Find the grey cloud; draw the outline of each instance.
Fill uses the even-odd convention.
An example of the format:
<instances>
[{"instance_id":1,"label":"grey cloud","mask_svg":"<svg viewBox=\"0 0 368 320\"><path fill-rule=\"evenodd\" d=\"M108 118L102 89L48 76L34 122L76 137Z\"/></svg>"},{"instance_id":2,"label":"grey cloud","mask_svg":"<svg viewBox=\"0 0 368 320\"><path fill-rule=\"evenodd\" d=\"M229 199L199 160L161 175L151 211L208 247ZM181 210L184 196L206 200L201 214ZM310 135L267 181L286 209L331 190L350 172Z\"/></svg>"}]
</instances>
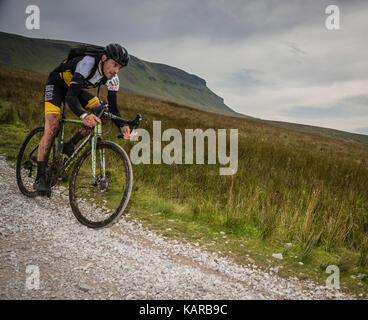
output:
<instances>
[{"instance_id":1,"label":"grey cloud","mask_svg":"<svg viewBox=\"0 0 368 320\"><path fill-rule=\"evenodd\" d=\"M213 83L217 86L226 87L230 86L233 88L242 88L243 90L252 89L256 87L263 86L269 86L273 84L267 79L267 75L263 71L255 69L251 69L243 68L241 70L227 74L221 82Z\"/></svg>"},{"instance_id":2,"label":"grey cloud","mask_svg":"<svg viewBox=\"0 0 368 320\"><path fill-rule=\"evenodd\" d=\"M289 52L294 58L290 56L290 61L295 60L299 64L292 67L289 65L281 66L280 71L284 79L291 79L302 86L308 86L329 85L336 83L357 80L368 80L368 61L361 58L368 53L368 47L364 44L356 44L349 52L345 52L340 52L338 46L336 49L337 40L334 44L335 46L334 50L326 51L322 54L317 51L321 48L328 46L328 42L321 43L320 47L315 45L312 51L304 50L297 42L282 41L281 43L287 47ZM341 49L344 51L344 47L349 41L349 34L340 37ZM321 39L316 39L317 43Z\"/></svg>"},{"instance_id":3,"label":"grey cloud","mask_svg":"<svg viewBox=\"0 0 368 320\"><path fill-rule=\"evenodd\" d=\"M286 65L284 70L279 71L283 72L282 77L291 81L301 87L322 86L331 85L337 83L343 83L349 81L357 81L359 80L364 81L368 80L368 70L362 61L361 66L352 66L352 63L347 60L339 63L338 58L334 61L323 61L322 59L319 61L315 61L312 63L301 60L298 62L303 66L299 69L287 69Z\"/></svg>"},{"instance_id":4,"label":"grey cloud","mask_svg":"<svg viewBox=\"0 0 368 320\"><path fill-rule=\"evenodd\" d=\"M284 44L290 49L289 51L295 54L307 55L308 53L300 48L295 42L291 42L285 41Z\"/></svg>"},{"instance_id":5,"label":"grey cloud","mask_svg":"<svg viewBox=\"0 0 368 320\"><path fill-rule=\"evenodd\" d=\"M352 96L341 99L332 105L324 106L320 107L298 106L287 109L280 112L281 115L299 118L312 119L332 118L357 117L368 116L368 95L358 95L356 96Z\"/></svg>"},{"instance_id":6,"label":"grey cloud","mask_svg":"<svg viewBox=\"0 0 368 320\"><path fill-rule=\"evenodd\" d=\"M43 26L37 35L50 37L64 35L64 38L79 40L90 39L94 42L100 42L104 39L121 38L131 42L167 38L174 38L205 34L211 39L216 39L228 41L236 39L245 39L250 36L263 34L272 35L291 29L301 24L316 23L321 23L325 17L324 10L329 1L310 1L298 0L281 2L276 0L264 1L246 1L242 0L222 1L207 0L203 1L189 0L183 1L161 0L152 1L148 0L137 1L129 0L107 0L99 2L93 2L85 0L72 0L56 1L34 0L32 4L40 5L41 13L41 22ZM25 0L12 1L8 0L2 0L3 9L0 15L0 30L31 35L24 27L25 8L30 2ZM364 2L353 0L349 2L350 9ZM346 2L342 0L335 0L334 3L344 6Z\"/></svg>"},{"instance_id":7,"label":"grey cloud","mask_svg":"<svg viewBox=\"0 0 368 320\"><path fill-rule=\"evenodd\" d=\"M368 135L368 127L360 127L362 128L358 128L351 130L348 131L355 133Z\"/></svg>"}]
</instances>

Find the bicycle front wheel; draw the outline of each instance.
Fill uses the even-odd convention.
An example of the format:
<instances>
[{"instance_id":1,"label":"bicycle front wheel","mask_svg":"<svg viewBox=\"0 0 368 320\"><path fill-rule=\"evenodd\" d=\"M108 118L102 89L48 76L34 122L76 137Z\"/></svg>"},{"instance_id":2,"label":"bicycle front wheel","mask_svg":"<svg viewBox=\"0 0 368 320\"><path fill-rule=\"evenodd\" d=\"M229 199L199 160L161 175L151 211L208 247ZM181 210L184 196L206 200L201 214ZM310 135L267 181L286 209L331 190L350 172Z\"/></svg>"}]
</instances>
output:
<instances>
[{"instance_id":1,"label":"bicycle front wheel","mask_svg":"<svg viewBox=\"0 0 368 320\"><path fill-rule=\"evenodd\" d=\"M132 167L129 159L126 153L120 146L115 143L107 141L98 142L95 154L95 166L92 151L92 147L86 150L77 161L71 175L69 187L69 198L71 207L74 214L78 221L91 228L102 228L110 225L120 217L124 211L129 201L132 189L133 177Z\"/></svg>"}]
</instances>

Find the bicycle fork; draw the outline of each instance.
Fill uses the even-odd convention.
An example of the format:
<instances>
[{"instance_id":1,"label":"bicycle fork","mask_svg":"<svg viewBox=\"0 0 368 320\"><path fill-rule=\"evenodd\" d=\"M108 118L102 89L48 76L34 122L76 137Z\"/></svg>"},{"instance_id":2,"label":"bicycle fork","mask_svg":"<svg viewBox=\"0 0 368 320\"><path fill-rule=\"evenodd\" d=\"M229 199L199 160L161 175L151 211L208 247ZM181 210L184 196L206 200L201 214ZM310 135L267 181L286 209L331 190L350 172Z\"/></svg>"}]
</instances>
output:
<instances>
[{"instance_id":1,"label":"bicycle fork","mask_svg":"<svg viewBox=\"0 0 368 320\"><path fill-rule=\"evenodd\" d=\"M101 124L97 124L94 129L94 135L91 142L92 151L92 181L91 181L93 186L96 186L98 181L96 180L99 180L99 182L106 182L105 161L105 156L104 149L100 148L99 152L100 158L99 157L100 163L100 173L99 177L96 177L96 160L97 144L100 139L101 141L102 130L102 126Z\"/></svg>"}]
</instances>

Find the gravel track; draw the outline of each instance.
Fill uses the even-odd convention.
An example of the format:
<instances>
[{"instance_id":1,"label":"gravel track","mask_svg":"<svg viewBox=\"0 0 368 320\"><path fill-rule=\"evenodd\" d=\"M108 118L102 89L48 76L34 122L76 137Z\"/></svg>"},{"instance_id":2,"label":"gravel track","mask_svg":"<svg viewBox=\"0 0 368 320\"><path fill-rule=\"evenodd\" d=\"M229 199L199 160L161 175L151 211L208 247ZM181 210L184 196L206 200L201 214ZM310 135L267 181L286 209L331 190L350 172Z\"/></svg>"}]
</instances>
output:
<instances>
[{"instance_id":1,"label":"gravel track","mask_svg":"<svg viewBox=\"0 0 368 320\"><path fill-rule=\"evenodd\" d=\"M252 265L240 266L228 259L206 251L195 244L186 244L171 240L146 229L136 222L128 222L122 218L113 227L97 230L90 229L78 223L69 206L67 189L58 186L54 189L51 199L40 197L31 199L22 195L16 185L15 170L8 165L4 159L0 157L0 204L1 208L0 229L0 299L206 299L353 299L355 298L297 278L283 279L274 272L265 272ZM32 273L27 273L27 266L37 266L39 271L39 288L30 288L25 284Z\"/></svg>"}]
</instances>

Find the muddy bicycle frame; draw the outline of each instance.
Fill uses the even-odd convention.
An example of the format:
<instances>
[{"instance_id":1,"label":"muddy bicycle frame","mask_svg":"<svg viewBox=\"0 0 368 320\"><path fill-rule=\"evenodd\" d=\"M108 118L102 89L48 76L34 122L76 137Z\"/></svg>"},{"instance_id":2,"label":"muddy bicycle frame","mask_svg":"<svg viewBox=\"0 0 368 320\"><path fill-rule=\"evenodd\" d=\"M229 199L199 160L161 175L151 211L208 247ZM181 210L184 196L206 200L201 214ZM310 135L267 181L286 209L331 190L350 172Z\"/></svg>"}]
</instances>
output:
<instances>
[{"instance_id":1,"label":"muddy bicycle frame","mask_svg":"<svg viewBox=\"0 0 368 320\"><path fill-rule=\"evenodd\" d=\"M63 173L69 171L71 166L75 162L88 146L88 142L91 142L92 164L92 174L91 181L92 185L96 185L96 154L98 141L102 140L102 124L98 123L86 137L80 145L67 160L63 164L63 151L65 127L65 123L71 123L83 125L83 121L79 120L65 118L65 114L66 110L65 103L63 103L62 116L59 122L59 131L55 139L57 149L53 159L52 164L56 164L56 177L57 179L61 178ZM109 120L114 119L119 120L130 127L130 130L137 128L141 119L141 115L136 116L135 120L126 120L120 117L114 115L108 112L106 112L108 105L107 103L102 103L102 110L97 116L103 120L107 119ZM104 182L106 178L105 165L105 156L103 148L99 149L100 155L100 163L101 173L99 178ZM117 136L120 138L123 136Z\"/></svg>"}]
</instances>

